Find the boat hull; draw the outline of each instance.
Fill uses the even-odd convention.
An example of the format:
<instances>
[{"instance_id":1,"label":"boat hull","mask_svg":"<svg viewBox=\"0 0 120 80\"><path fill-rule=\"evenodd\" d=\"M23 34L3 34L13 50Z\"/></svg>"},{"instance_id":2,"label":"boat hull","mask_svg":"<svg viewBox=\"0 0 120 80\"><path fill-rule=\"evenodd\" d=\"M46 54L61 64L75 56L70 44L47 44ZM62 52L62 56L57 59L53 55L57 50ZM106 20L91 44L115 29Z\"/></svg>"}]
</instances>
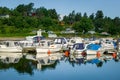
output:
<instances>
[{"instance_id":1,"label":"boat hull","mask_svg":"<svg viewBox=\"0 0 120 80\"><path fill-rule=\"evenodd\" d=\"M53 52L51 53L55 52L58 52L62 49L60 48L38 48L40 47L36 48L36 52L39 53L44 53Z\"/></svg>"},{"instance_id":2,"label":"boat hull","mask_svg":"<svg viewBox=\"0 0 120 80\"><path fill-rule=\"evenodd\" d=\"M105 51L93 50L86 50L87 55L94 55L98 53L103 54L104 52Z\"/></svg>"},{"instance_id":3,"label":"boat hull","mask_svg":"<svg viewBox=\"0 0 120 80\"><path fill-rule=\"evenodd\" d=\"M13 47L7 47L5 48L0 48L0 52L4 52L13 53L22 53L22 49L21 48Z\"/></svg>"}]
</instances>

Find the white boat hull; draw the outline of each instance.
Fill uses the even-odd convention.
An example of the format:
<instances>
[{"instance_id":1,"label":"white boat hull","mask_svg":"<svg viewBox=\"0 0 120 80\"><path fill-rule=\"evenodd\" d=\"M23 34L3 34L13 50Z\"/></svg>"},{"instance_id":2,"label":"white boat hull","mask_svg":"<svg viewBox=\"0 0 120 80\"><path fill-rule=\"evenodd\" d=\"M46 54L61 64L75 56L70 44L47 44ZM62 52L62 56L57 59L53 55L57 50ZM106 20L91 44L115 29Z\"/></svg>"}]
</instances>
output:
<instances>
[{"instance_id":1,"label":"white boat hull","mask_svg":"<svg viewBox=\"0 0 120 80\"><path fill-rule=\"evenodd\" d=\"M91 60L96 58L96 55L92 54L94 55L88 55L86 56L86 60Z\"/></svg>"},{"instance_id":2,"label":"white boat hull","mask_svg":"<svg viewBox=\"0 0 120 80\"><path fill-rule=\"evenodd\" d=\"M55 52L59 52L61 49L62 48L56 45L51 45L49 46L44 46L38 47L40 46L36 47L36 51L37 53L41 53L52 52L52 53Z\"/></svg>"},{"instance_id":3,"label":"white boat hull","mask_svg":"<svg viewBox=\"0 0 120 80\"><path fill-rule=\"evenodd\" d=\"M97 51L95 50L86 50L86 53L89 54L97 54Z\"/></svg>"},{"instance_id":4,"label":"white boat hull","mask_svg":"<svg viewBox=\"0 0 120 80\"><path fill-rule=\"evenodd\" d=\"M84 49L82 50L70 50L70 53L73 54L80 54L85 51Z\"/></svg>"},{"instance_id":5,"label":"white boat hull","mask_svg":"<svg viewBox=\"0 0 120 80\"><path fill-rule=\"evenodd\" d=\"M58 52L62 49L60 48L38 48L40 47L36 48L36 52L38 53L42 53L53 52Z\"/></svg>"},{"instance_id":6,"label":"white boat hull","mask_svg":"<svg viewBox=\"0 0 120 80\"><path fill-rule=\"evenodd\" d=\"M99 52L101 54L103 54L104 51L94 50L86 50L87 55L94 55L98 53Z\"/></svg>"},{"instance_id":7,"label":"white boat hull","mask_svg":"<svg viewBox=\"0 0 120 80\"><path fill-rule=\"evenodd\" d=\"M5 52L12 53L16 53L19 52L17 53L22 53L22 49L21 48L13 47L8 47L4 48L0 48L0 52Z\"/></svg>"}]
</instances>

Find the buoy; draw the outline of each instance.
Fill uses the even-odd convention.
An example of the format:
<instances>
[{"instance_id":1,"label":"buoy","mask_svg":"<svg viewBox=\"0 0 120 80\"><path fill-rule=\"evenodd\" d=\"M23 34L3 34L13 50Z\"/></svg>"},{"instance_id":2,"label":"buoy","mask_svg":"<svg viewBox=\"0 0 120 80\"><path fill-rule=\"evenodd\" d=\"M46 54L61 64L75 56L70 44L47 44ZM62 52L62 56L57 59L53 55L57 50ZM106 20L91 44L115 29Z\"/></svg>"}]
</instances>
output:
<instances>
[{"instance_id":1,"label":"buoy","mask_svg":"<svg viewBox=\"0 0 120 80\"><path fill-rule=\"evenodd\" d=\"M116 58L117 56L117 54L115 52L112 54L113 58Z\"/></svg>"},{"instance_id":2,"label":"buoy","mask_svg":"<svg viewBox=\"0 0 120 80\"><path fill-rule=\"evenodd\" d=\"M87 54L84 50L81 54L84 58Z\"/></svg>"},{"instance_id":3,"label":"buoy","mask_svg":"<svg viewBox=\"0 0 120 80\"><path fill-rule=\"evenodd\" d=\"M48 52L47 52L50 57L50 55L51 53L49 49Z\"/></svg>"},{"instance_id":4,"label":"buoy","mask_svg":"<svg viewBox=\"0 0 120 80\"><path fill-rule=\"evenodd\" d=\"M65 51L65 56L68 57L69 55L69 51Z\"/></svg>"},{"instance_id":5,"label":"buoy","mask_svg":"<svg viewBox=\"0 0 120 80\"><path fill-rule=\"evenodd\" d=\"M101 55L99 51L98 51L96 55L99 59Z\"/></svg>"}]
</instances>

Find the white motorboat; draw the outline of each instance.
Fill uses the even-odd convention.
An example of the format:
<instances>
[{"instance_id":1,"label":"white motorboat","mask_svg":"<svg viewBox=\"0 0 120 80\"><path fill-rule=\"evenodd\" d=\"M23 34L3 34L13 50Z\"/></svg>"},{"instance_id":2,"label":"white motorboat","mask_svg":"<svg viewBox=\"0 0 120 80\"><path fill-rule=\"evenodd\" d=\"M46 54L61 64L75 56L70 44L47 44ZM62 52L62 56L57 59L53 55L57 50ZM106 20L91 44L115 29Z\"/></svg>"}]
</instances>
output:
<instances>
[{"instance_id":1,"label":"white motorboat","mask_svg":"<svg viewBox=\"0 0 120 80\"><path fill-rule=\"evenodd\" d=\"M111 50L115 49L113 41L111 40L106 39L106 40L101 41L101 47L105 49L106 50Z\"/></svg>"},{"instance_id":2,"label":"white motorboat","mask_svg":"<svg viewBox=\"0 0 120 80\"><path fill-rule=\"evenodd\" d=\"M65 38L63 37L59 37L54 39L54 44L61 48L61 50L64 50L62 51L68 50L67 45L68 47L68 40Z\"/></svg>"},{"instance_id":3,"label":"white motorboat","mask_svg":"<svg viewBox=\"0 0 120 80\"><path fill-rule=\"evenodd\" d=\"M61 50L61 48L56 46L57 45L51 45L48 47L36 47L36 52L39 53L40 53L53 52L57 52Z\"/></svg>"},{"instance_id":4,"label":"white motorboat","mask_svg":"<svg viewBox=\"0 0 120 80\"><path fill-rule=\"evenodd\" d=\"M80 37L73 37L69 40L68 45L69 46L67 47L72 48L75 43L83 43L83 39Z\"/></svg>"},{"instance_id":5,"label":"white motorboat","mask_svg":"<svg viewBox=\"0 0 120 80\"><path fill-rule=\"evenodd\" d=\"M6 41L1 44L0 45L0 52L10 52L8 53L13 52L11 53L17 52L15 53L20 52L22 52L22 48L19 44L19 42L13 41Z\"/></svg>"},{"instance_id":6,"label":"white motorboat","mask_svg":"<svg viewBox=\"0 0 120 80\"><path fill-rule=\"evenodd\" d=\"M70 54L73 55L82 56L86 56L86 48L84 43L75 43L71 49L70 50Z\"/></svg>"},{"instance_id":7,"label":"white motorboat","mask_svg":"<svg viewBox=\"0 0 120 80\"><path fill-rule=\"evenodd\" d=\"M94 54L92 55L88 55L86 56L86 60L90 60L95 59L98 57Z\"/></svg>"},{"instance_id":8,"label":"white motorboat","mask_svg":"<svg viewBox=\"0 0 120 80\"><path fill-rule=\"evenodd\" d=\"M90 54L103 54L105 50L98 44L88 44L86 47L86 51L87 55Z\"/></svg>"},{"instance_id":9,"label":"white motorboat","mask_svg":"<svg viewBox=\"0 0 120 80\"><path fill-rule=\"evenodd\" d=\"M57 52L61 50L61 47L55 44L51 44L51 42L46 40L41 41L39 44L40 45L36 47L36 52L39 53L44 53L53 52L51 53L56 52Z\"/></svg>"}]
</instances>

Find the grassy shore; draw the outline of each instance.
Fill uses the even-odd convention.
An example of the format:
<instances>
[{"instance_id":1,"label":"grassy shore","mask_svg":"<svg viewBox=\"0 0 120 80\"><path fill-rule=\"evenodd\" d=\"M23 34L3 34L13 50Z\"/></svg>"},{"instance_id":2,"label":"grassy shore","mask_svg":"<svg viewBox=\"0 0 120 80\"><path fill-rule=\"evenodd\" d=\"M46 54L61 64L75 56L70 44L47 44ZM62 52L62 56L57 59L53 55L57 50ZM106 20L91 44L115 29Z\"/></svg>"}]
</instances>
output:
<instances>
[{"instance_id":1,"label":"grassy shore","mask_svg":"<svg viewBox=\"0 0 120 80\"><path fill-rule=\"evenodd\" d=\"M0 34L0 40L24 40L26 36L32 36L37 34L23 33L17 33L15 34ZM60 37L62 36L63 37L69 37L67 38L73 37L77 37L88 38L92 37L101 38L108 38L106 37L119 38L115 36L105 36L97 34L92 35L90 34L59 34L61 33L57 34L59 38ZM46 39L48 36L48 34L46 33L42 33L42 34Z\"/></svg>"},{"instance_id":2,"label":"grassy shore","mask_svg":"<svg viewBox=\"0 0 120 80\"><path fill-rule=\"evenodd\" d=\"M0 34L0 40L24 40L26 36L32 36L36 34L30 34L24 33L26 34L20 33L16 33L18 34Z\"/></svg>"},{"instance_id":3,"label":"grassy shore","mask_svg":"<svg viewBox=\"0 0 120 80\"><path fill-rule=\"evenodd\" d=\"M9 40L24 40L26 38L22 37L0 37L0 41Z\"/></svg>"}]
</instances>

